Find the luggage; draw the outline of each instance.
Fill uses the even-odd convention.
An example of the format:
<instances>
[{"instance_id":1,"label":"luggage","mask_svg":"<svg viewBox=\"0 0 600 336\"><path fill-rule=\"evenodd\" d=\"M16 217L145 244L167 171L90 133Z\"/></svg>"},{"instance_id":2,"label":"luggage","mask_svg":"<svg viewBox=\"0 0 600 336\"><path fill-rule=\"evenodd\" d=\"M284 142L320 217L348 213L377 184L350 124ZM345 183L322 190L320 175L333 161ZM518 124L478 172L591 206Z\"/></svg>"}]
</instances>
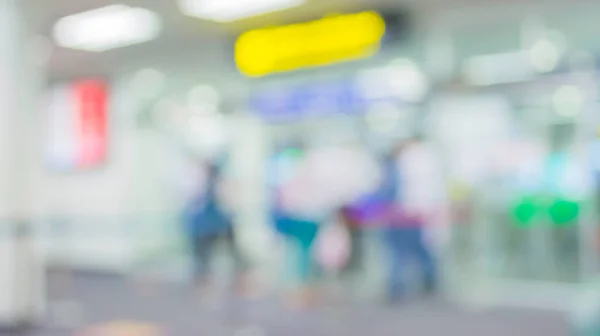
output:
<instances>
[{"instance_id":1,"label":"luggage","mask_svg":"<svg viewBox=\"0 0 600 336\"><path fill-rule=\"evenodd\" d=\"M321 229L317 236L314 248L314 252L317 262L322 269L331 272L340 272L346 265L348 263L351 252L351 238L348 230L343 223L334 222Z\"/></svg>"}]
</instances>

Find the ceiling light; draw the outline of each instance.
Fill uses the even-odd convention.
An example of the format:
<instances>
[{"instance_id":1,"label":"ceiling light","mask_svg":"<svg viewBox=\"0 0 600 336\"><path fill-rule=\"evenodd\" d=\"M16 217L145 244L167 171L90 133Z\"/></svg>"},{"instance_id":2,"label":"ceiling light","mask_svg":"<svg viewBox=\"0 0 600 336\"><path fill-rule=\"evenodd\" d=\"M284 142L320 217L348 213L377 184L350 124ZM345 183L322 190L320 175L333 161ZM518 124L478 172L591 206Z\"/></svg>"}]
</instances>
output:
<instances>
[{"instance_id":1,"label":"ceiling light","mask_svg":"<svg viewBox=\"0 0 600 336\"><path fill-rule=\"evenodd\" d=\"M220 102L220 97L219 93L216 89L211 86L207 85L198 85L190 90L188 94L188 107L190 110L209 114L217 112Z\"/></svg>"},{"instance_id":2,"label":"ceiling light","mask_svg":"<svg viewBox=\"0 0 600 336\"><path fill-rule=\"evenodd\" d=\"M536 71L541 72L550 72L556 69L559 64L560 60L560 52L557 46L548 40L540 40L532 46L529 52L529 56L531 64Z\"/></svg>"},{"instance_id":3,"label":"ceiling light","mask_svg":"<svg viewBox=\"0 0 600 336\"><path fill-rule=\"evenodd\" d=\"M163 99L156 103L153 109L153 113L152 117L155 124L161 126L166 125L171 126L175 124L177 120L176 115L178 108L177 103L170 99Z\"/></svg>"},{"instance_id":4,"label":"ceiling light","mask_svg":"<svg viewBox=\"0 0 600 336\"><path fill-rule=\"evenodd\" d=\"M393 62L388 66L365 70L358 75L357 88L367 100L377 100L395 97L407 102L418 102L424 99L429 91L430 85L429 80L418 65L412 61L407 59L400 59Z\"/></svg>"},{"instance_id":5,"label":"ceiling light","mask_svg":"<svg viewBox=\"0 0 600 336\"><path fill-rule=\"evenodd\" d=\"M250 17L256 16L272 12L279 11L299 6L305 3L305 0L179 0L179 6L181 11L186 15L197 17L220 22L228 22Z\"/></svg>"},{"instance_id":6,"label":"ceiling light","mask_svg":"<svg viewBox=\"0 0 600 336\"><path fill-rule=\"evenodd\" d=\"M377 100L386 98L390 96L389 89L389 83L380 79L386 78L385 68L375 68L373 69L364 70L359 73L357 83L356 81L357 88L363 97L368 100Z\"/></svg>"},{"instance_id":7,"label":"ceiling light","mask_svg":"<svg viewBox=\"0 0 600 336\"><path fill-rule=\"evenodd\" d=\"M213 157L219 153L227 141L227 136L225 120L222 118L217 116L205 117L197 115L193 115L188 117L185 129L184 130L186 139L190 145L195 146L201 150L210 157Z\"/></svg>"},{"instance_id":8,"label":"ceiling light","mask_svg":"<svg viewBox=\"0 0 600 336\"><path fill-rule=\"evenodd\" d=\"M558 89L554 94L552 98L554 107L558 114L564 117L574 117L579 114L585 102L585 98L583 93L578 87L574 86L567 85Z\"/></svg>"},{"instance_id":9,"label":"ceiling light","mask_svg":"<svg viewBox=\"0 0 600 336\"><path fill-rule=\"evenodd\" d=\"M387 77L389 79L394 95L408 102L418 102L425 98L429 90L429 80L417 64L410 60L406 59L400 59L395 61L386 69Z\"/></svg>"},{"instance_id":10,"label":"ceiling light","mask_svg":"<svg viewBox=\"0 0 600 336\"><path fill-rule=\"evenodd\" d=\"M401 123L405 116L394 104L385 102L375 104L371 107L366 115L366 120L371 130L372 130L378 133L390 133L396 130Z\"/></svg>"},{"instance_id":11,"label":"ceiling light","mask_svg":"<svg viewBox=\"0 0 600 336\"><path fill-rule=\"evenodd\" d=\"M145 42L156 38L159 34L162 27L162 22L158 15L150 10L122 5L112 5L97 9L64 17L55 24L53 31L53 36L56 43L63 47L94 52L99 52Z\"/></svg>"},{"instance_id":12,"label":"ceiling light","mask_svg":"<svg viewBox=\"0 0 600 336\"><path fill-rule=\"evenodd\" d=\"M512 51L503 53L473 56L467 60L464 69L464 75L468 83L479 86L495 85L499 84L514 83L529 80L533 77L533 73L531 69L531 65L527 62L526 55L519 51Z\"/></svg>"}]
</instances>

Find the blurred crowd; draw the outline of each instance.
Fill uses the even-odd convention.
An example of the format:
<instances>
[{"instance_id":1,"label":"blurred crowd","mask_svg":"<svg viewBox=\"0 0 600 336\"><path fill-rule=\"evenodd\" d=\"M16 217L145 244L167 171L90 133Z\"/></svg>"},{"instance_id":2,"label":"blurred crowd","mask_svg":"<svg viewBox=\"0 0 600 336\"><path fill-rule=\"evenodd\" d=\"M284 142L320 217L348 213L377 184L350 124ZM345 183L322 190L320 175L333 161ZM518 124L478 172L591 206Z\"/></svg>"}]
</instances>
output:
<instances>
[{"instance_id":1,"label":"blurred crowd","mask_svg":"<svg viewBox=\"0 0 600 336\"><path fill-rule=\"evenodd\" d=\"M426 239L428 229L440 229L447 214L447 205L445 184L438 158L427 142L416 136L401 141L381 155L376 156L360 146L349 148L312 148L303 145L283 146L274 153L268 174L272 179L269 186L270 190L269 214L273 230L295 250L288 253L284 262L293 266L296 284L287 296L293 303L303 305L313 303L316 298L315 284L326 276L347 274L364 271L363 233L367 230L377 230L388 257L387 297L390 302L401 302L410 295L406 283L408 266L415 260L420 268L423 292L429 295L437 293L440 285L440 274L431 242ZM228 253L235 261L236 287L243 292L250 290L252 262L240 252L236 238L236 226L231 205L236 192L235 187L228 186L227 176L218 164L207 162L202 164L206 172L206 182L186 206L185 225L194 261L194 282L202 291L211 283L210 262L214 255L215 243L220 240L226 242Z\"/></svg>"}]
</instances>

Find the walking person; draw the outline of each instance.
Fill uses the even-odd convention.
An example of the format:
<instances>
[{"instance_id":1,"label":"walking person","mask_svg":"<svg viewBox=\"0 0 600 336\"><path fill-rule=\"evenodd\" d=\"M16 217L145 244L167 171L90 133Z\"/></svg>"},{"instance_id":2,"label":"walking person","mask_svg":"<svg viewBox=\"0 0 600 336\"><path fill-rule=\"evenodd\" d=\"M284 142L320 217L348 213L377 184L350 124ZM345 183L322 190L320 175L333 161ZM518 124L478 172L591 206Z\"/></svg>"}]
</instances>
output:
<instances>
[{"instance_id":1,"label":"walking person","mask_svg":"<svg viewBox=\"0 0 600 336\"><path fill-rule=\"evenodd\" d=\"M363 143L355 141L349 141L321 151L319 162L321 162L321 175L319 184L324 186L322 193L329 195L328 200L324 199L322 203L330 204L330 221L322 230L318 241L320 253L316 256L321 267L327 269L331 279L336 279L335 293L342 294L344 299L357 299L361 297L365 270L365 248L364 243L368 230L368 223L362 215L361 210L361 201L375 190L379 184L380 176L379 163Z\"/></svg>"},{"instance_id":2,"label":"walking person","mask_svg":"<svg viewBox=\"0 0 600 336\"><path fill-rule=\"evenodd\" d=\"M282 237L287 249L286 253L287 265L291 265L292 283L291 290L286 293L288 303L295 307L303 308L312 304L316 298L314 284L316 273L312 250L319 230L320 222L320 217L311 211L314 188L310 174L306 168L306 158L303 150L300 146L287 148L278 152L274 157L271 175L274 179L271 185L271 195L270 214L274 224L276 232Z\"/></svg>"},{"instance_id":3,"label":"walking person","mask_svg":"<svg viewBox=\"0 0 600 336\"><path fill-rule=\"evenodd\" d=\"M344 276L353 277L363 271L364 261L364 225L361 221L360 217L353 205L354 204L348 204L340 208L337 214L340 221L347 231L350 239L349 243L351 247L347 261L341 270L341 275Z\"/></svg>"},{"instance_id":4,"label":"walking person","mask_svg":"<svg viewBox=\"0 0 600 336\"><path fill-rule=\"evenodd\" d=\"M221 240L225 243L228 251L234 262L235 270L234 280L237 290L245 291L247 262L241 253L236 242L235 231L231 215L224 205L222 189L223 179L221 167L209 163L204 190L194 197L187 207L185 223L191 247L193 260L193 273L194 283L202 293L211 285L211 262L213 258L216 245Z\"/></svg>"},{"instance_id":5,"label":"walking person","mask_svg":"<svg viewBox=\"0 0 600 336\"><path fill-rule=\"evenodd\" d=\"M427 241L429 230L428 226L432 224L434 215L442 209L444 201L442 177L435 155L428 145L416 137L404 142L389 156L384 160L384 175L381 201L390 205L383 218L384 230L384 241L389 252L390 261L388 299L392 302L400 301L406 297L408 290L405 282L407 261L412 259L418 263L422 277L422 287L425 293L433 294L438 290L439 282L439 272L436 258L433 252L431 244Z\"/></svg>"}]
</instances>

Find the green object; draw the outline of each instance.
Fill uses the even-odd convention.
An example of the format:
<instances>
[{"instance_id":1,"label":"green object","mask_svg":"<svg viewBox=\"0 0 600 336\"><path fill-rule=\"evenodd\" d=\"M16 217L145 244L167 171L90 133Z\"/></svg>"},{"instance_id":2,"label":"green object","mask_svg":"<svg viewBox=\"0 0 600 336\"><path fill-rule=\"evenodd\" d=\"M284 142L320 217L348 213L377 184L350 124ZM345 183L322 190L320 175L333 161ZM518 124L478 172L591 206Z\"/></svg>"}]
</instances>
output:
<instances>
[{"instance_id":1,"label":"green object","mask_svg":"<svg viewBox=\"0 0 600 336\"><path fill-rule=\"evenodd\" d=\"M534 197L522 197L513 207L512 215L514 221L517 226L524 227L528 227L533 225L535 219L537 214L540 213L539 205Z\"/></svg>"},{"instance_id":2,"label":"green object","mask_svg":"<svg viewBox=\"0 0 600 336\"><path fill-rule=\"evenodd\" d=\"M537 222L538 218L549 219L552 225L557 226L567 226L576 223L580 215L582 206L580 202L559 197L548 197L527 195L520 198L512 207L512 215L514 224L519 227L531 227Z\"/></svg>"},{"instance_id":3,"label":"green object","mask_svg":"<svg viewBox=\"0 0 600 336\"><path fill-rule=\"evenodd\" d=\"M559 152L549 154L538 177L529 177L525 183L527 191L522 190L523 193L514 205L512 211L514 222L517 226L524 227L528 227L538 222L542 223L550 221L551 225L562 227L576 224L581 212L582 202L576 200L577 196L572 194L572 188L573 186L568 177L569 173L574 174L570 171L571 159L568 153Z\"/></svg>"},{"instance_id":4,"label":"green object","mask_svg":"<svg viewBox=\"0 0 600 336\"><path fill-rule=\"evenodd\" d=\"M571 224L575 222L578 218L580 214L580 205L578 202L562 199L558 199L550 206L549 211L550 218L552 222L555 226L563 226Z\"/></svg>"}]
</instances>

